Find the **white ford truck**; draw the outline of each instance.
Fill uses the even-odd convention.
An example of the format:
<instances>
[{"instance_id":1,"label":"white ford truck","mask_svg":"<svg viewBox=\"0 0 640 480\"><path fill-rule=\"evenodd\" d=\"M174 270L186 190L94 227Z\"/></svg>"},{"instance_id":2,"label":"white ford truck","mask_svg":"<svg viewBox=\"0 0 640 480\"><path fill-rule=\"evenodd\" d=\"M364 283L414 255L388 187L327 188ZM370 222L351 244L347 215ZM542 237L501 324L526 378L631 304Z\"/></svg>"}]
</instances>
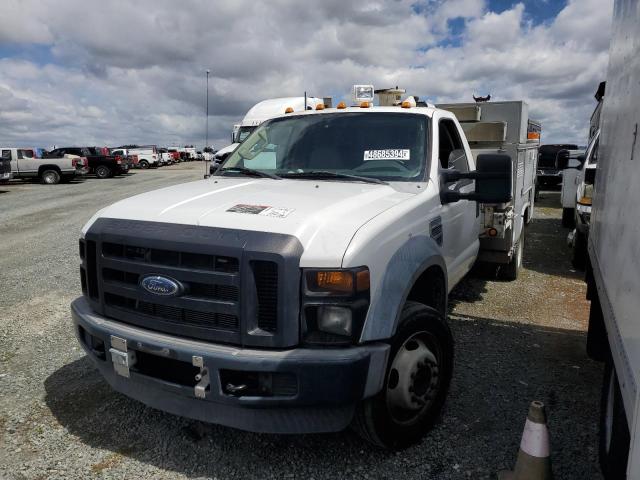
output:
<instances>
[{"instance_id":1,"label":"white ford truck","mask_svg":"<svg viewBox=\"0 0 640 480\"><path fill-rule=\"evenodd\" d=\"M79 342L114 389L158 409L200 420L258 432L291 433L340 431L352 423L367 441L390 448L398 448L418 440L437 419L446 397L453 366L453 339L447 323L447 294L473 266L480 249L479 236L484 229L479 203L503 204L512 200L514 186L511 156L494 153L474 157L454 113L433 107L416 107L408 101L399 106L374 108L370 103L282 114L259 125L211 178L143 194L100 210L83 228L80 243L82 296L71 304L72 319Z\"/></svg>"}]
</instances>

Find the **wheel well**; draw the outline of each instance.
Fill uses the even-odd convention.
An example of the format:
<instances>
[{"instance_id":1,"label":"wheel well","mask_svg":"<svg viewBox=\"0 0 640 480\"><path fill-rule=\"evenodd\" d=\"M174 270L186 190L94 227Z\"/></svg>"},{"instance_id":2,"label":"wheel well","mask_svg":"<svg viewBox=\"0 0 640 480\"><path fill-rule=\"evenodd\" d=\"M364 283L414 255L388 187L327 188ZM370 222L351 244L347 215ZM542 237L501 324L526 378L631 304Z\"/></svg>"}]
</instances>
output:
<instances>
[{"instance_id":1,"label":"wheel well","mask_svg":"<svg viewBox=\"0 0 640 480\"><path fill-rule=\"evenodd\" d=\"M61 172L60 168L56 165L41 165L38 170L38 174L41 175L44 171L49 170L54 170L61 174Z\"/></svg>"},{"instance_id":2,"label":"wheel well","mask_svg":"<svg viewBox=\"0 0 640 480\"><path fill-rule=\"evenodd\" d=\"M446 314L447 300L447 293L445 277L443 270L438 266L431 266L424 271L415 281L407 298L407 300L415 301L434 308L439 311L444 315Z\"/></svg>"}]
</instances>

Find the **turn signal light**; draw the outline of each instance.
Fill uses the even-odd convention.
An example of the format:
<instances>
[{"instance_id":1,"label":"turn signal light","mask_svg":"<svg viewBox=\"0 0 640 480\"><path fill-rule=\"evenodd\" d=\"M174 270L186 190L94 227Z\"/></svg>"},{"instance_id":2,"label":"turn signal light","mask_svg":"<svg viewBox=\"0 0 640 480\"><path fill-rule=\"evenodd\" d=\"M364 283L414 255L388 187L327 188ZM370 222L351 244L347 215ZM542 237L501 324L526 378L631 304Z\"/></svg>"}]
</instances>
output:
<instances>
[{"instance_id":1,"label":"turn signal light","mask_svg":"<svg viewBox=\"0 0 640 480\"><path fill-rule=\"evenodd\" d=\"M591 206L592 204L592 199L593 198L584 196L582 197L581 197L578 203L582 205L584 205Z\"/></svg>"},{"instance_id":2,"label":"turn signal light","mask_svg":"<svg viewBox=\"0 0 640 480\"><path fill-rule=\"evenodd\" d=\"M326 270L310 270L306 272L307 287L311 292L335 294L338 295L351 295L357 292L364 292L370 289L370 274L368 269L364 268L356 269Z\"/></svg>"},{"instance_id":3,"label":"turn signal light","mask_svg":"<svg viewBox=\"0 0 640 480\"><path fill-rule=\"evenodd\" d=\"M494 228L489 228L487 232L487 233L490 237L494 237L497 236L498 231Z\"/></svg>"},{"instance_id":4,"label":"turn signal light","mask_svg":"<svg viewBox=\"0 0 640 480\"><path fill-rule=\"evenodd\" d=\"M287 107L285 110L285 114L293 113L294 109L291 107Z\"/></svg>"},{"instance_id":5,"label":"turn signal light","mask_svg":"<svg viewBox=\"0 0 640 480\"><path fill-rule=\"evenodd\" d=\"M353 291L353 276L351 272L341 271L318 271L316 274L316 283L319 289L342 293L349 293Z\"/></svg>"},{"instance_id":6,"label":"turn signal light","mask_svg":"<svg viewBox=\"0 0 640 480\"><path fill-rule=\"evenodd\" d=\"M345 102L341 101L342 102L339 102L336 108L339 109L345 109L346 107L346 106Z\"/></svg>"}]
</instances>

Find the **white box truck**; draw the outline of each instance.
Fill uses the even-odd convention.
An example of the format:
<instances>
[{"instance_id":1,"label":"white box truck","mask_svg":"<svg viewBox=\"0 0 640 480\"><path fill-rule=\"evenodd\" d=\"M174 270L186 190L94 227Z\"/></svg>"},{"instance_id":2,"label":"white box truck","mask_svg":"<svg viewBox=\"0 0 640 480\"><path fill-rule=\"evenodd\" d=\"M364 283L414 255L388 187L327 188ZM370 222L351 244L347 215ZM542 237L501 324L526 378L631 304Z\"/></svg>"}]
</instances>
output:
<instances>
[{"instance_id":1,"label":"white box truck","mask_svg":"<svg viewBox=\"0 0 640 480\"><path fill-rule=\"evenodd\" d=\"M305 111L305 99L307 109L315 109L318 104L325 104L322 98L311 97L281 97L260 101L248 110L240 124L234 124L231 137L232 143L217 151L214 157L214 161L217 165L223 162L252 131L263 122L269 119L284 113L286 108L291 108L294 112Z\"/></svg>"},{"instance_id":2,"label":"white box truck","mask_svg":"<svg viewBox=\"0 0 640 480\"><path fill-rule=\"evenodd\" d=\"M640 479L640 215L638 205L640 198L640 59L640 0L615 0L607 81L607 97L602 108L598 165L594 183L588 244L587 295L591 302L587 347L590 356L605 361L600 428L600 461L605 479Z\"/></svg>"}]
</instances>

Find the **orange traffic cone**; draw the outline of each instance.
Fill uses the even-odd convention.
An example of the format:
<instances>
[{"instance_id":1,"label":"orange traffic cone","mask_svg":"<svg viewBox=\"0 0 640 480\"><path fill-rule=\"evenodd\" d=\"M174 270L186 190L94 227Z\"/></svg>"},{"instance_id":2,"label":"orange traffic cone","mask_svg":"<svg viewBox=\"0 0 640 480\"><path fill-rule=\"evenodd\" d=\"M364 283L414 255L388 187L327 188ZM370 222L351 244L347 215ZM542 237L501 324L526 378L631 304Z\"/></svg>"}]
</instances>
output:
<instances>
[{"instance_id":1,"label":"orange traffic cone","mask_svg":"<svg viewBox=\"0 0 640 480\"><path fill-rule=\"evenodd\" d=\"M538 401L532 401L530 406L524 429L515 467L513 471L503 471L498 473L498 480L552 480L552 475L550 457L549 437L546 422L546 414L544 404Z\"/></svg>"}]
</instances>

